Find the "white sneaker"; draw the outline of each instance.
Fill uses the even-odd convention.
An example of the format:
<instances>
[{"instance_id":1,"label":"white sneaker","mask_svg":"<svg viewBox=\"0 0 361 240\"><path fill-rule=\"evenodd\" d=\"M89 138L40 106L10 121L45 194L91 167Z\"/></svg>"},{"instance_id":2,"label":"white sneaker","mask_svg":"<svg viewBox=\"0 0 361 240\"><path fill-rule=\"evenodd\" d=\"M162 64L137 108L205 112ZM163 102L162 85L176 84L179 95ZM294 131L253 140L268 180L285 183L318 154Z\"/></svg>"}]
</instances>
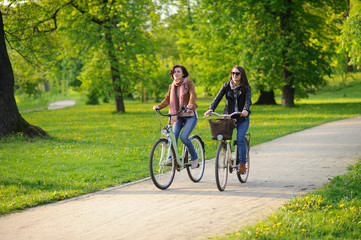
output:
<instances>
[{"instance_id":1,"label":"white sneaker","mask_svg":"<svg viewBox=\"0 0 361 240\"><path fill-rule=\"evenodd\" d=\"M192 169L194 169L199 167L198 158L194 160L192 160L191 170Z\"/></svg>"}]
</instances>

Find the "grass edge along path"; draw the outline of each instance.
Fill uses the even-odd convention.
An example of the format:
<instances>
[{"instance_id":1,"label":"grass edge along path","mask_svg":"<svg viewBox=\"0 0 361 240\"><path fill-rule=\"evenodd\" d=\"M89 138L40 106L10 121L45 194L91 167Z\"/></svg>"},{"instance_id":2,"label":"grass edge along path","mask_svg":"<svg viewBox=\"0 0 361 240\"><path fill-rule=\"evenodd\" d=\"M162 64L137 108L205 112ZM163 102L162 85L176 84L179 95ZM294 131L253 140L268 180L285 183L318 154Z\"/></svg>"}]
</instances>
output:
<instances>
[{"instance_id":1,"label":"grass edge along path","mask_svg":"<svg viewBox=\"0 0 361 240\"><path fill-rule=\"evenodd\" d=\"M224 239L232 240L237 239L320 239L360 239L361 233L361 158L358 163L348 167L349 172L332 178L330 182L321 188L311 192L302 196L296 197L289 201L266 220L251 226L245 227L225 238L216 237L217 240Z\"/></svg>"}]
</instances>

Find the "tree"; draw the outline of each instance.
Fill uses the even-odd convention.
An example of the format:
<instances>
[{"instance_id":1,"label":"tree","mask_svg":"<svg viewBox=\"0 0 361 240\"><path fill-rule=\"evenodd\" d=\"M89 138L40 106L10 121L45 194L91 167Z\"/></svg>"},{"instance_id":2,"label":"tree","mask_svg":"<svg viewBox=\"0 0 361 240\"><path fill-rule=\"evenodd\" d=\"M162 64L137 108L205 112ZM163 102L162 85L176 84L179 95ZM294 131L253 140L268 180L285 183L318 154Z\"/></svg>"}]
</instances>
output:
<instances>
[{"instance_id":1,"label":"tree","mask_svg":"<svg viewBox=\"0 0 361 240\"><path fill-rule=\"evenodd\" d=\"M307 95L304 89L321 86L324 84L323 76L331 73L331 58L335 50L333 37L335 33L335 25L328 16L337 8L332 6L342 3L336 0L331 2L323 1L285 0L279 1L269 0L267 1L257 1L250 4L247 13L251 22L260 26L253 28L249 28L249 41L245 41L247 47L251 49L250 54L256 53L251 57L252 61L257 64L252 64L253 72L266 73L263 78L262 76L256 80L261 86L265 86L265 80L275 84L268 90L272 90L275 87L282 88L282 105L286 106L290 106L294 105L294 99L296 95L302 97Z\"/></svg>"},{"instance_id":2,"label":"tree","mask_svg":"<svg viewBox=\"0 0 361 240\"><path fill-rule=\"evenodd\" d=\"M12 68L7 51L5 40L5 35L2 14L0 10L0 137L8 136L17 133L23 133L24 136L31 137L47 137L48 135L44 130L39 127L29 124L21 115L18 110L14 96L14 77Z\"/></svg>"},{"instance_id":3,"label":"tree","mask_svg":"<svg viewBox=\"0 0 361 240\"><path fill-rule=\"evenodd\" d=\"M238 53L241 51L243 45L239 38L239 29L238 24L242 16L232 14L235 9L243 8L235 1L187 1L187 3L179 6L179 10L173 15L171 24L177 27L178 40L177 45L182 62L189 62L191 67L191 76L196 79L197 83L205 87L206 92L214 94L218 91L224 81L229 80L229 73L232 67L237 64L242 65L242 60Z\"/></svg>"},{"instance_id":4,"label":"tree","mask_svg":"<svg viewBox=\"0 0 361 240\"><path fill-rule=\"evenodd\" d=\"M229 68L237 64L244 66L253 87L261 92L259 103L265 97L264 103L275 103L273 90L279 89L283 92L282 105L292 106L296 95L301 97L306 95L304 89L324 84L323 76L331 72L330 60L333 52L333 23L329 21L327 14L333 10L330 6L341 2L341 0L325 1L313 1L297 0L219 1L203 0L197 2L193 15L193 21L192 26L188 27L190 33L184 35L178 42L180 46L188 46L188 54L197 58L197 73L204 76L204 83L208 82L210 88L217 87L221 79L228 79Z\"/></svg>"},{"instance_id":5,"label":"tree","mask_svg":"<svg viewBox=\"0 0 361 240\"><path fill-rule=\"evenodd\" d=\"M342 47L348 52L348 57L350 57L350 65L354 64L359 66L357 67L360 68L361 60L361 34L360 30L361 26L361 1L356 0L351 2L353 4L349 4L351 9L349 15L346 20L343 27L342 37L343 45Z\"/></svg>"},{"instance_id":6,"label":"tree","mask_svg":"<svg viewBox=\"0 0 361 240\"><path fill-rule=\"evenodd\" d=\"M99 39L97 45L104 50L109 64L111 80L115 99L117 112L125 112L123 96L124 91L123 87L128 85L126 76L127 68L132 61L136 61L135 55L140 52L146 53L148 48L147 37L149 36L147 32L147 22L154 19L154 6L153 2L149 0L137 1L114 1L110 0L106 1L94 0L85 2L73 0L69 3L82 14L85 19L98 26L98 31L95 37Z\"/></svg>"},{"instance_id":7,"label":"tree","mask_svg":"<svg viewBox=\"0 0 361 240\"><path fill-rule=\"evenodd\" d=\"M87 59L93 54L92 51L102 51L105 58L101 60L109 63L110 80L112 87L112 94L115 98L117 112L125 112L123 96L127 91L133 80L128 74L128 65L137 59L134 56L139 53L146 54L152 50L149 43L149 32L151 28L153 20L158 18L155 12L156 6L154 2L150 0L129 1L117 0L91 0L87 1L75 0L61 0L56 2L48 0L42 0L40 1L28 1L14 2L13 8L9 8L9 13L7 16L7 24L12 31L28 36L32 37L33 42L37 41L30 35L33 33L57 32L60 30L64 39L68 40L72 38L74 44L71 48L78 48L74 51L78 57ZM28 51L30 55L44 56L48 52L44 50L53 48L51 43L38 48L33 51ZM26 37L25 42L29 45L31 45L30 37ZM84 29L73 29L75 28L82 25ZM61 54L53 54L61 59ZM57 43L63 46L62 42ZM102 71L99 67L98 71Z\"/></svg>"}]
</instances>

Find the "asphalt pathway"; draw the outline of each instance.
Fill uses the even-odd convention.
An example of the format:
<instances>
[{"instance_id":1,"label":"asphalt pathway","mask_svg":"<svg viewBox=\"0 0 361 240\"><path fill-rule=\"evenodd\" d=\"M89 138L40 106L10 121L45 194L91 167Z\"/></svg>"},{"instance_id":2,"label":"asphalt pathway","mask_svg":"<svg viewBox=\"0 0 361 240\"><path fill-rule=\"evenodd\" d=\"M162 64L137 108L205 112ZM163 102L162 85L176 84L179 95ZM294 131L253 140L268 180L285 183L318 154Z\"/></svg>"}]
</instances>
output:
<instances>
[{"instance_id":1,"label":"asphalt pathway","mask_svg":"<svg viewBox=\"0 0 361 240\"><path fill-rule=\"evenodd\" d=\"M76 100L63 100L59 101L53 102L49 104L48 109L51 110L63 108L73 106L76 104Z\"/></svg>"},{"instance_id":2,"label":"asphalt pathway","mask_svg":"<svg viewBox=\"0 0 361 240\"><path fill-rule=\"evenodd\" d=\"M247 184L240 184L235 174L231 174L225 192L219 192L216 187L214 176L214 159L207 162L205 175L200 183L193 183L188 179L186 171L177 172L174 182L168 190L158 190L149 179L72 199L27 210L22 212L0 217L0 239L53 239L163 239L206 239L211 236L222 236L264 219L294 196L307 193L329 182L329 178L345 173L348 166L357 162L361 157L361 117L328 123L286 136L251 148L251 171Z\"/></svg>"}]
</instances>

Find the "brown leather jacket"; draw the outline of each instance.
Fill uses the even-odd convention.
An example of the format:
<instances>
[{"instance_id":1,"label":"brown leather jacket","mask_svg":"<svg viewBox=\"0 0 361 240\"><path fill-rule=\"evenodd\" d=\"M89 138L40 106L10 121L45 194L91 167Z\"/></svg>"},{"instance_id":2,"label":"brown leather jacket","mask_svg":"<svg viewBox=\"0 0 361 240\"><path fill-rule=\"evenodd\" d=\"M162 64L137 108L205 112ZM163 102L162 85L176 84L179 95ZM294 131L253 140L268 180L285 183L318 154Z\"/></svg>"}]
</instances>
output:
<instances>
[{"instance_id":1,"label":"brown leather jacket","mask_svg":"<svg viewBox=\"0 0 361 240\"><path fill-rule=\"evenodd\" d=\"M186 106L192 104L193 106L194 107L188 109L192 110L196 110L198 106L196 103L197 96L195 90L194 84L193 81L189 80L187 82L188 87L188 91L184 96L184 105ZM162 109L168 106L169 105L170 97L170 93L172 84L169 85L169 87L168 92L164 100L158 105L159 109Z\"/></svg>"}]
</instances>

